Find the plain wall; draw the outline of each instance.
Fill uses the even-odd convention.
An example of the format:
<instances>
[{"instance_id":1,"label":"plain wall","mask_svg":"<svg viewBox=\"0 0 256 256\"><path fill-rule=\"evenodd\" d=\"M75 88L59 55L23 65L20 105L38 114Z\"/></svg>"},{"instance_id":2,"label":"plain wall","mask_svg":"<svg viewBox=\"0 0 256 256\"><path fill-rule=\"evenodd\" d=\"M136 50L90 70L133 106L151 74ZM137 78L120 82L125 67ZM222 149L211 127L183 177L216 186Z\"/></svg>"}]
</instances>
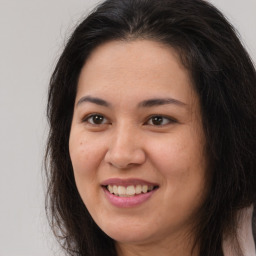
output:
<instances>
[{"instance_id":1,"label":"plain wall","mask_svg":"<svg viewBox=\"0 0 256 256\"><path fill-rule=\"evenodd\" d=\"M44 194L42 174L42 167L45 144L47 133L47 125L45 114L47 96L47 85L52 71L66 39L79 19L85 15L98 1L90 0L0 0L0 68L1 72L0 79L0 157L1 161L0 196L0 256L46 256L61 255L54 239L49 230L44 211ZM255 63L256 59L256 0L212 0L211 2L222 10L239 31L244 43Z\"/></svg>"}]
</instances>

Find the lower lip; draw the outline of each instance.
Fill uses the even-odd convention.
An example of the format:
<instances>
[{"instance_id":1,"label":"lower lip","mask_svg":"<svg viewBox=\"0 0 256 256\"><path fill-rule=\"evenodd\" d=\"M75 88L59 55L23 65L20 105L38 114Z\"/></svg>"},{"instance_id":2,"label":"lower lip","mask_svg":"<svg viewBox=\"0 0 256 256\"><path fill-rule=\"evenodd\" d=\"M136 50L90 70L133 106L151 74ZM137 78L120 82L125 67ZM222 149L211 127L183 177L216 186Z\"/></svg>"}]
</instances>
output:
<instances>
[{"instance_id":1,"label":"lower lip","mask_svg":"<svg viewBox=\"0 0 256 256\"><path fill-rule=\"evenodd\" d=\"M144 193L133 196L127 197L120 197L115 195L111 193L104 187L103 188L104 192L107 198L110 202L112 204L115 206L122 208L127 208L136 206L140 205L145 202L155 193L156 189L151 191L144 194Z\"/></svg>"}]
</instances>

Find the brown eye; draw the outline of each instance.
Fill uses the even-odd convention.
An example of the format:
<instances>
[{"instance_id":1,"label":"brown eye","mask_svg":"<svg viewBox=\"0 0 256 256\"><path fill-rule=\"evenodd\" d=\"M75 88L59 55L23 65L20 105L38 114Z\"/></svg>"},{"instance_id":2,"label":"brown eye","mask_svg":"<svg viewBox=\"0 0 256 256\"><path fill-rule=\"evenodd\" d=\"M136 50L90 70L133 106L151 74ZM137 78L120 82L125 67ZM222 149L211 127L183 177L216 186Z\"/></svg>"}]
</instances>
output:
<instances>
[{"instance_id":1,"label":"brown eye","mask_svg":"<svg viewBox=\"0 0 256 256\"><path fill-rule=\"evenodd\" d=\"M151 121L153 125L162 125L163 121L163 117L159 116L154 116L156 117L152 117L152 121Z\"/></svg>"},{"instance_id":2,"label":"brown eye","mask_svg":"<svg viewBox=\"0 0 256 256\"><path fill-rule=\"evenodd\" d=\"M99 125L107 123L107 119L103 116L98 114L94 114L92 115L91 115L85 119L85 121L91 124L95 125Z\"/></svg>"},{"instance_id":3,"label":"brown eye","mask_svg":"<svg viewBox=\"0 0 256 256\"><path fill-rule=\"evenodd\" d=\"M166 117L159 115L154 115L156 116L151 116L147 123L147 124L155 126L161 126L166 125L171 123L175 123L176 121L171 118Z\"/></svg>"}]
</instances>

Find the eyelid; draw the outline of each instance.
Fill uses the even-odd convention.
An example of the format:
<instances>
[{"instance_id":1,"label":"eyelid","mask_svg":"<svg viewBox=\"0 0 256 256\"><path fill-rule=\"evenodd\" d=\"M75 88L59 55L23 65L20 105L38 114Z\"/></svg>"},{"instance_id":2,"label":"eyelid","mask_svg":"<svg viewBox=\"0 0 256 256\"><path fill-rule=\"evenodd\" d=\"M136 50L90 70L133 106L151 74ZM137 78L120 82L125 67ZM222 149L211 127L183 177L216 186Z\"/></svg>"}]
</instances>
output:
<instances>
[{"instance_id":1,"label":"eyelid","mask_svg":"<svg viewBox=\"0 0 256 256\"><path fill-rule=\"evenodd\" d=\"M146 124L157 127L162 127L166 125L177 123L179 122L174 118L169 116L168 116L160 114L154 114L150 116L146 119L145 125ZM156 125L152 124L148 124L150 120L153 120L151 119L155 117L160 117L166 120L168 120L168 123L164 124Z\"/></svg>"},{"instance_id":2,"label":"eyelid","mask_svg":"<svg viewBox=\"0 0 256 256\"><path fill-rule=\"evenodd\" d=\"M161 127L176 123L178 122L175 118L161 114L153 114L149 116L143 124L161 128ZM87 114L83 119L82 117L82 122L94 126L98 126L103 125L110 124L110 122L108 118L103 114L97 113L96 112L94 113ZM89 121L91 117L92 118L96 116L99 116L103 118L104 121L103 122L98 124L93 122L94 121ZM163 124L154 124L149 122L155 117L159 117L163 119Z\"/></svg>"},{"instance_id":3,"label":"eyelid","mask_svg":"<svg viewBox=\"0 0 256 256\"><path fill-rule=\"evenodd\" d=\"M93 113L86 115L83 119L82 117L82 122L87 123L91 125L98 126L108 124L109 122L108 118L105 117L105 115L98 113ZM96 124L92 122L87 121L91 118L96 117L94 116L99 116L103 117L105 121L104 122L100 124Z\"/></svg>"}]
</instances>

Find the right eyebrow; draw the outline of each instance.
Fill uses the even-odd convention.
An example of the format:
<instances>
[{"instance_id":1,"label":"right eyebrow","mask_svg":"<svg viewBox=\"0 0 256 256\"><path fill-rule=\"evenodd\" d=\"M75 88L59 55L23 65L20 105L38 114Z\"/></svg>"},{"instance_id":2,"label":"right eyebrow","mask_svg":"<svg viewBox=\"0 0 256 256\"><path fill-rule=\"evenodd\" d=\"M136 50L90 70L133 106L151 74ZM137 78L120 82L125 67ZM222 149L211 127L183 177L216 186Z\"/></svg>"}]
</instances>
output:
<instances>
[{"instance_id":1,"label":"right eyebrow","mask_svg":"<svg viewBox=\"0 0 256 256\"><path fill-rule=\"evenodd\" d=\"M77 106L81 105L82 103L89 102L102 106L109 107L110 105L111 104L106 101L102 99L95 97L87 96L83 96L85 97L80 98L76 105Z\"/></svg>"}]
</instances>

